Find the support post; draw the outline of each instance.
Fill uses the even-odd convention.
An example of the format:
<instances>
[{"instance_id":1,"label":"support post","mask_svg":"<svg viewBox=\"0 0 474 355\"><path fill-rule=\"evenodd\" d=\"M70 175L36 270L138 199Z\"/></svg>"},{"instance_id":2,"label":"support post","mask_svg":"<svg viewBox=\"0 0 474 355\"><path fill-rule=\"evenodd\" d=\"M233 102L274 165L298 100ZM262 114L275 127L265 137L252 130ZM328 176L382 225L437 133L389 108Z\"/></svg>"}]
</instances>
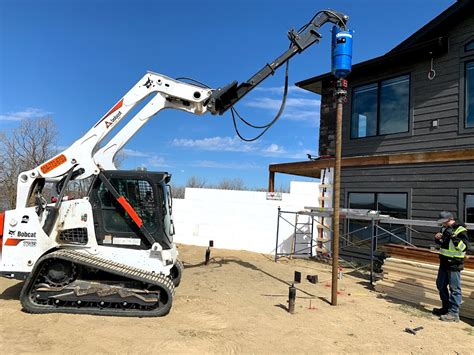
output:
<instances>
[{"instance_id":1,"label":"support post","mask_svg":"<svg viewBox=\"0 0 474 355\"><path fill-rule=\"evenodd\" d=\"M290 314L294 314L295 310L296 293L296 289L294 286L294 282L289 288L289 292L288 307L288 311Z\"/></svg>"},{"instance_id":2,"label":"support post","mask_svg":"<svg viewBox=\"0 0 474 355\"><path fill-rule=\"evenodd\" d=\"M374 259L375 239L378 232L378 229L376 233L375 230L375 221L376 220L372 219L371 224L371 245L370 264L370 284L373 285L374 260Z\"/></svg>"},{"instance_id":3,"label":"support post","mask_svg":"<svg viewBox=\"0 0 474 355\"><path fill-rule=\"evenodd\" d=\"M268 192L274 192L274 188L275 184L274 185L275 177L275 172L271 171L269 173L269 179Z\"/></svg>"},{"instance_id":4,"label":"support post","mask_svg":"<svg viewBox=\"0 0 474 355\"><path fill-rule=\"evenodd\" d=\"M275 261L276 263L278 258L278 254L279 236L279 225L281 214L281 208L282 207L278 206L277 227L276 236L275 257Z\"/></svg>"},{"instance_id":5,"label":"support post","mask_svg":"<svg viewBox=\"0 0 474 355\"><path fill-rule=\"evenodd\" d=\"M331 305L336 306L337 304L338 280L339 258L340 207L340 175L341 167L342 145L342 124L343 104L346 98L347 92L347 81L343 79L338 79L336 83L336 89L335 93L337 102L336 117L336 128L335 167L334 174L333 197L333 227L332 250L332 280Z\"/></svg>"}]
</instances>

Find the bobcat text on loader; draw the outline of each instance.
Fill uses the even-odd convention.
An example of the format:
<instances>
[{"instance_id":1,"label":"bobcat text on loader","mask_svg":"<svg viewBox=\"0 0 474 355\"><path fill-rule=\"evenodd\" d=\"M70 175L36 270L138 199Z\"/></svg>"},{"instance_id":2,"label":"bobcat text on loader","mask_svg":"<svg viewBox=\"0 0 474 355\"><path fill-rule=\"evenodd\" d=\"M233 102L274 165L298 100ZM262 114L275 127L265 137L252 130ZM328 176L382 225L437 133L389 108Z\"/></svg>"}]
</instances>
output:
<instances>
[{"instance_id":1,"label":"bobcat text on loader","mask_svg":"<svg viewBox=\"0 0 474 355\"><path fill-rule=\"evenodd\" d=\"M235 81L217 90L180 81L152 72L146 73L131 90L112 107L87 133L58 155L35 168L21 173L18 178L16 209L0 213L0 275L12 278L26 279L20 296L23 309L34 314L54 312L125 316L164 316L170 311L175 291L180 282L183 270L173 238L174 230L169 182L172 175L165 172L131 171L116 170L113 160L116 154L149 119L163 109L176 109L199 115L208 113L221 115L292 57L320 40L321 36L316 30L329 21L345 31L348 16L332 10L319 11L300 31L291 30L288 34L291 47L271 63L266 65L247 81L239 84ZM68 183L85 179L92 180L86 198L67 199L66 192ZM124 127L104 145L100 145L117 124L138 104L150 95L155 95ZM54 203L46 203L45 186L53 185L57 197Z\"/></svg>"}]
</instances>

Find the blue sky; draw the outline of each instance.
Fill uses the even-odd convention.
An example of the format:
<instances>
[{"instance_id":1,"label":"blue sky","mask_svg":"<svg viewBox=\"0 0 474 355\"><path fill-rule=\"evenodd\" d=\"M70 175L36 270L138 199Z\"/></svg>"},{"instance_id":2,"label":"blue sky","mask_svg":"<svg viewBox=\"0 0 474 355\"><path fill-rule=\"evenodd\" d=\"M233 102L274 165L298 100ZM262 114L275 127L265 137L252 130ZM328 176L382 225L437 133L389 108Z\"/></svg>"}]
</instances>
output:
<instances>
[{"instance_id":1,"label":"blue sky","mask_svg":"<svg viewBox=\"0 0 474 355\"><path fill-rule=\"evenodd\" d=\"M0 129L7 132L17 126L21 119L51 116L59 128L58 146L66 147L81 136L106 112L149 70L173 77L189 76L217 89L233 80L244 81L288 48L287 30L302 27L319 9L332 8L350 15L349 27L355 30L354 47L354 63L382 55L452 4L454 0L333 1L243 0L239 1L211 0L191 1L113 0L0 0ZM272 163L306 160L306 153L317 154L319 119L319 96L294 87L294 83L330 70L330 24L321 29L323 40L290 61L290 91L286 110L280 121L255 143L244 143L236 137L229 112L223 116L195 116L179 111L163 111L153 118L126 146L127 158L123 164L124 169L145 165L151 170L172 172L174 184L184 184L189 176L196 175L213 184L224 178L241 178L249 187L267 187L268 165ZM238 104L239 112L254 123L268 122L278 110L284 78L283 68ZM276 185L287 185L289 180L304 180L296 177L277 175ZM254 136L257 132L241 129L246 136Z\"/></svg>"}]
</instances>

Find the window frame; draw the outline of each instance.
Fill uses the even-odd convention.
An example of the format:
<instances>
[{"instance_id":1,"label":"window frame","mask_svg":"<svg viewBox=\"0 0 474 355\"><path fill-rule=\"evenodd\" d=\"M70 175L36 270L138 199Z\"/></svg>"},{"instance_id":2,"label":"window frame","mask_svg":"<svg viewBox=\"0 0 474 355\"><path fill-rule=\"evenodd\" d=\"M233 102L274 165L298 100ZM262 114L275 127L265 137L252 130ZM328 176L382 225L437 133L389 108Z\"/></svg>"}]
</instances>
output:
<instances>
[{"instance_id":1,"label":"window frame","mask_svg":"<svg viewBox=\"0 0 474 355\"><path fill-rule=\"evenodd\" d=\"M345 188L344 191L344 203L347 209L350 205L349 193L372 193L376 194L383 193L388 194L392 193L397 194L406 194L407 198L407 219L411 219L412 213L412 189L402 188ZM346 235L349 231L349 223L350 219L344 219L344 234ZM411 230L407 228L407 241L411 243ZM375 198L375 202L377 205L377 195ZM344 240L344 246L346 243Z\"/></svg>"},{"instance_id":2,"label":"window frame","mask_svg":"<svg viewBox=\"0 0 474 355\"><path fill-rule=\"evenodd\" d=\"M462 197L463 197L463 208L462 213L463 211L463 217L461 219L463 222L468 223L474 223L474 221L468 222L467 219L467 214L466 197L469 196L473 196L474 198L474 193L464 193Z\"/></svg>"},{"instance_id":3,"label":"window frame","mask_svg":"<svg viewBox=\"0 0 474 355\"><path fill-rule=\"evenodd\" d=\"M100 182L97 189L98 207L101 212L102 216L103 229L104 231L113 235L128 235L134 233L133 229L136 226L132 223L128 223L126 222L130 231L118 230L113 230L109 228L111 226L105 223L105 219L103 213L104 210L117 210L117 206L104 206L101 197L99 194L100 187L104 185L106 192L112 196L111 203L114 204L116 200L112 195L103 182ZM114 188L119 191L117 187L113 182L114 179L123 180L129 180L144 181L150 185L153 196L152 206L156 215L155 216L156 219L160 218L159 215L159 211L158 207L156 203L157 193L157 189L149 178L143 177L111 177L110 181ZM155 234L158 230L158 225L153 229L147 229L151 234ZM127 200L132 206L135 210L136 208L130 200L129 202L129 196L124 196ZM125 213L122 218L126 221L126 215L128 215L128 211L124 211ZM138 216L142 219L143 219L143 216Z\"/></svg>"},{"instance_id":4,"label":"window frame","mask_svg":"<svg viewBox=\"0 0 474 355\"><path fill-rule=\"evenodd\" d=\"M412 77L411 72L407 72L387 77L380 79L367 82L361 83L351 88L350 97L351 102L350 104L349 127L349 140L355 141L362 139L373 139L377 137L383 137L388 136L392 137L405 136L410 135L412 130L412 119L413 115L412 106ZM380 120L381 86L382 82L387 81L401 77L405 77L403 76L408 76L408 111L407 120L408 126L406 131L397 132L391 133L380 134ZM372 84L376 84L377 88L376 132L375 135L360 137L353 137L352 134L353 123L352 119L352 115L354 111L354 91L358 88L365 86L374 85Z\"/></svg>"},{"instance_id":5,"label":"window frame","mask_svg":"<svg viewBox=\"0 0 474 355\"><path fill-rule=\"evenodd\" d=\"M474 50L465 51L465 46L474 40L474 36L470 36L460 47L461 49L460 53L459 66L459 79L458 95L459 99L458 120L458 134L472 134L474 131L474 126L470 127L466 127L466 100L467 94L466 90L467 88L466 83L467 63L474 62Z\"/></svg>"},{"instance_id":6,"label":"window frame","mask_svg":"<svg viewBox=\"0 0 474 355\"><path fill-rule=\"evenodd\" d=\"M460 102L461 100L461 95L462 97L462 110L460 108L460 114L462 117L462 126L463 130L472 130L474 127L474 123L471 127L467 127L467 104L468 102L466 101L468 97L467 84L467 71L468 65L472 64L473 70L474 68L474 57L470 58L470 59L463 61L463 75L462 77L463 81L462 86L464 87L461 87L462 93L460 96ZM472 100L474 101L474 91L473 94Z\"/></svg>"},{"instance_id":7,"label":"window frame","mask_svg":"<svg viewBox=\"0 0 474 355\"><path fill-rule=\"evenodd\" d=\"M463 46L463 51L466 53L474 52L474 38L471 37L471 38L466 41ZM468 44L469 45L473 45L473 48L471 49L467 49Z\"/></svg>"},{"instance_id":8,"label":"window frame","mask_svg":"<svg viewBox=\"0 0 474 355\"><path fill-rule=\"evenodd\" d=\"M373 189L365 191L360 190L362 189L357 189L355 190L347 191L347 208L351 208L350 205L350 195L351 193L370 194L374 194L375 199L374 201L377 206L378 204L378 195L381 194L405 194L407 197L407 219L409 215L408 213L409 197L409 192L406 190L394 191L391 189L386 189L374 191Z\"/></svg>"},{"instance_id":9,"label":"window frame","mask_svg":"<svg viewBox=\"0 0 474 355\"><path fill-rule=\"evenodd\" d=\"M461 188L459 189L458 190L458 207L457 216L454 217L456 217L462 221L462 222L467 223L465 220L465 195L474 195L474 188ZM474 223L474 222L470 222L473 223Z\"/></svg>"}]
</instances>

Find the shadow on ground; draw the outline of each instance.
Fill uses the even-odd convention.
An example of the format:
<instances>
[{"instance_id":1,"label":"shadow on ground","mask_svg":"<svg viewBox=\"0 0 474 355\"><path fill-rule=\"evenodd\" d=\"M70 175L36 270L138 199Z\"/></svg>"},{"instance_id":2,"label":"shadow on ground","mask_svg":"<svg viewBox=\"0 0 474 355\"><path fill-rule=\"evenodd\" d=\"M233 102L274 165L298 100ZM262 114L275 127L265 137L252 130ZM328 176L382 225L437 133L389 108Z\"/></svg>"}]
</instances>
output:
<instances>
[{"instance_id":1,"label":"shadow on ground","mask_svg":"<svg viewBox=\"0 0 474 355\"><path fill-rule=\"evenodd\" d=\"M288 286L291 286L291 282L286 281L279 278L263 270L251 263L242 260L237 258L213 257L215 258L211 258L208 266L215 266L222 267L226 265L232 264L236 264L248 269L250 269L261 273L275 280ZM206 266L204 262L196 264L192 264L184 263L185 270L186 269L196 268ZM307 295L312 297L316 297L316 296L301 289L297 287L294 287L299 291Z\"/></svg>"},{"instance_id":2,"label":"shadow on ground","mask_svg":"<svg viewBox=\"0 0 474 355\"><path fill-rule=\"evenodd\" d=\"M0 299L3 300L18 300L20 297L21 290L23 286L24 282L20 282L4 290L0 295Z\"/></svg>"}]
</instances>

